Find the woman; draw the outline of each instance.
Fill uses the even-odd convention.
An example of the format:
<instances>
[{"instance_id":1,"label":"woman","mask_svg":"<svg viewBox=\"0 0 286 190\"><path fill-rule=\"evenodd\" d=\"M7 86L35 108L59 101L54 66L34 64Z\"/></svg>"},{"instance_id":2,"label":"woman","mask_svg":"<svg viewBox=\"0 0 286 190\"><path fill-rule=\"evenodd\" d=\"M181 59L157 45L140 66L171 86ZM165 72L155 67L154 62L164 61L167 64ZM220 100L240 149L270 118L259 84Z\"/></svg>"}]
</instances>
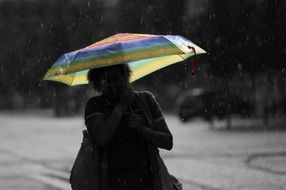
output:
<instances>
[{"instance_id":1,"label":"woman","mask_svg":"<svg viewBox=\"0 0 286 190\"><path fill-rule=\"evenodd\" d=\"M100 148L100 158L101 174L100 179L101 185L101 189L107 190L162 190L158 176L158 168L152 159L156 153L155 149L160 148L171 150L173 145L172 136L163 117L162 113L158 104L150 92L140 92L145 98L151 113L154 119L151 126L146 117L138 102L138 93L133 92L129 80L131 72L127 64L121 64L113 66L91 69L88 74L88 79L95 91L100 92L101 95L89 99L85 108L85 122L93 141Z\"/></svg>"}]
</instances>

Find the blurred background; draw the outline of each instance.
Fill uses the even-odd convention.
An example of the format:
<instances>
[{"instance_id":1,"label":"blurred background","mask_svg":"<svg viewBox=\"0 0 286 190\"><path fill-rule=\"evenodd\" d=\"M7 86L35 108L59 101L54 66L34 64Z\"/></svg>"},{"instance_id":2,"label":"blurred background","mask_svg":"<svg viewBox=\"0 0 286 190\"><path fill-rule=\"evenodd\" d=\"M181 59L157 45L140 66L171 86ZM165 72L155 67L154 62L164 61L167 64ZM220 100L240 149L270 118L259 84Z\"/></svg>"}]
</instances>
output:
<instances>
[{"instance_id":1,"label":"blurred background","mask_svg":"<svg viewBox=\"0 0 286 190\"><path fill-rule=\"evenodd\" d=\"M60 55L83 47L117 33L177 34L186 37L209 53L195 57L197 68L194 78L191 74L191 64L193 58L158 71L133 83L134 89L151 91L156 97L166 115L166 119L175 137L175 145L173 153L162 153L170 168L184 183L186 189L286 189L286 150L285 146L286 112L286 31L286 3L282 0L241 0L237 1L223 0L174 0L170 1L158 0L151 1L139 0L36 0L0 0L0 124L1 128L0 149L0 172L9 171L0 175L0 189L68 189L67 180L68 173L80 143L81 137L80 130L84 127L82 119L84 105L93 92L88 85L69 87L59 83L41 80L45 73ZM27 176L33 177L34 183L25 184ZM25 167L19 170L18 163L24 163ZM33 170L33 175L25 175ZM184 172L182 168L190 168Z\"/></svg>"}]
</instances>

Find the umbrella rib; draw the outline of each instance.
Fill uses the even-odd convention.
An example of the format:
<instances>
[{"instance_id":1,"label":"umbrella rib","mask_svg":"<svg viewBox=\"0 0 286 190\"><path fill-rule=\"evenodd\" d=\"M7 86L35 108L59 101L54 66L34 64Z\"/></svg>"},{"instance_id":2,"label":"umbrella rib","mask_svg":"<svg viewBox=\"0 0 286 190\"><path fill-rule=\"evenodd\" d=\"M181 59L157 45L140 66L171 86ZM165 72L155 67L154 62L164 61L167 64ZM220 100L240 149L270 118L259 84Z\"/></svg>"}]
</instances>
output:
<instances>
[{"instance_id":1,"label":"umbrella rib","mask_svg":"<svg viewBox=\"0 0 286 190\"><path fill-rule=\"evenodd\" d=\"M182 59L182 61L186 60L180 55L182 54L178 54Z\"/></svg>"},{"instance_id":2,"label":"umbrella rib","mask_svg":"<svg viewBox=\"0 0 286 190\"><path fill-rule=\"evenodd\" d=\"M70 84L71 87L73 83L73 82L76 77L76 72L73 76L73 78Z\"/></svg>"},{"instance_id":3,"label":"umbrella rib","mask_svg":"<svg viewBox=\"0 0 286 190\"><path fill-rule=\"evenodd\" d=\"M81 51L80 49L73 58L72 61L68 64L70 65L75 59Z\"/></svg>"},{"instance_id":4,"label":"umbrella rib","mask_svg":"<svg viewBox=\"0 0 286 190\"><path fill-rule=\"evenodd\" d=\"M185 52L179 48L178 48L176 44L175 44L170 40L164 36L160 36L162 37L168 41L172 44L176 46L184 55L185 53Z\"/></svg>"},{"instance_id":5,"label":"umbrella rib","mask_svg":"<svg viewBox=\"0 0 286 190\"><path fill-rule=\"evenodd\" d=\"M78 51L73 58L69 63L67 67L67 69L68 71L68 68L72 63L81 51L81 49L79 50ZM67 72L67 71L66 71L66 72Z\"/></svg>"},{"instance_id":6,"label":"umbrella rib","mask_svg":"<svg viewBox=\"0 0 286 190\"><path fill-rule=\"evenodd\" d=\"M124 63L126 62L125 55L122 45L121 41L119 44L123 55Z\"/></svg>"}]
</instances>

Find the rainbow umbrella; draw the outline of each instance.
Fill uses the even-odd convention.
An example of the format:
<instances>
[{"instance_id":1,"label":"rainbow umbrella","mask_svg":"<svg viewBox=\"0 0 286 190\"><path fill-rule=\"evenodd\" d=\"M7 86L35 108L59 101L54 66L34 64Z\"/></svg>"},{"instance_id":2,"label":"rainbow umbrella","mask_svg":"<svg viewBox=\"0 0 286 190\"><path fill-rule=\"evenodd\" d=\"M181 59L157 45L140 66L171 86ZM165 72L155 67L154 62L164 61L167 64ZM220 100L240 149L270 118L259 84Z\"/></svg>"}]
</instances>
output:
<instances>
[{"instance_id":1,"label":"rainbow umbrella","mask_svg":"<svg viewBox=\"0 0 286 190\"><path fill-rule=\"evenodd\" d=\"M160 35L138 34L125 33L112 36L81 49L62 55L52 66L47 72L44 77L44 80L50 80L60 82L72 86L88 83L87 78L88 69L97 68L119 64L127 63L130 67L132 71L131 82L135 81L155 71L170 65L184 60L193 55L198 54L206 53L205 51L184 37L176 35Z\"/></svg>"}]
</instances>

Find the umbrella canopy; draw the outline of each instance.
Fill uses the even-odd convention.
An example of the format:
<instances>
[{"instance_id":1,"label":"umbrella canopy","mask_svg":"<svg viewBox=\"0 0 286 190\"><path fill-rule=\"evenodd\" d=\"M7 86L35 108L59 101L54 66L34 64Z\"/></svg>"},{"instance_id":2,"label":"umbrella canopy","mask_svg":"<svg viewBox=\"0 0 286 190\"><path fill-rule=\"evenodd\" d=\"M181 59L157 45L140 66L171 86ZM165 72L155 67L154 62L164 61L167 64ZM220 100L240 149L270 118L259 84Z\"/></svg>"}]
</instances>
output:
<instances>
[{"instance_id":1,"label":"umbrella canopy","mask_svg":"<svg viewBox=\"0 0 286 190\"><path fill-rule=\"evenodd\" d=\"M176 35L160 35L138 34L123 33L112 36L81 49L63 55L53 64L44 77L44 80L51 80L61 82L71 86L83 84L87 84L87 73L89 69L109 66L117 64L121 64L125 63L129 65L132 71L130 82L132 82L155 71L177 62L182 61L195 54L207 53L205 51L184 37Z\"/></svg>"}]
</instances>

